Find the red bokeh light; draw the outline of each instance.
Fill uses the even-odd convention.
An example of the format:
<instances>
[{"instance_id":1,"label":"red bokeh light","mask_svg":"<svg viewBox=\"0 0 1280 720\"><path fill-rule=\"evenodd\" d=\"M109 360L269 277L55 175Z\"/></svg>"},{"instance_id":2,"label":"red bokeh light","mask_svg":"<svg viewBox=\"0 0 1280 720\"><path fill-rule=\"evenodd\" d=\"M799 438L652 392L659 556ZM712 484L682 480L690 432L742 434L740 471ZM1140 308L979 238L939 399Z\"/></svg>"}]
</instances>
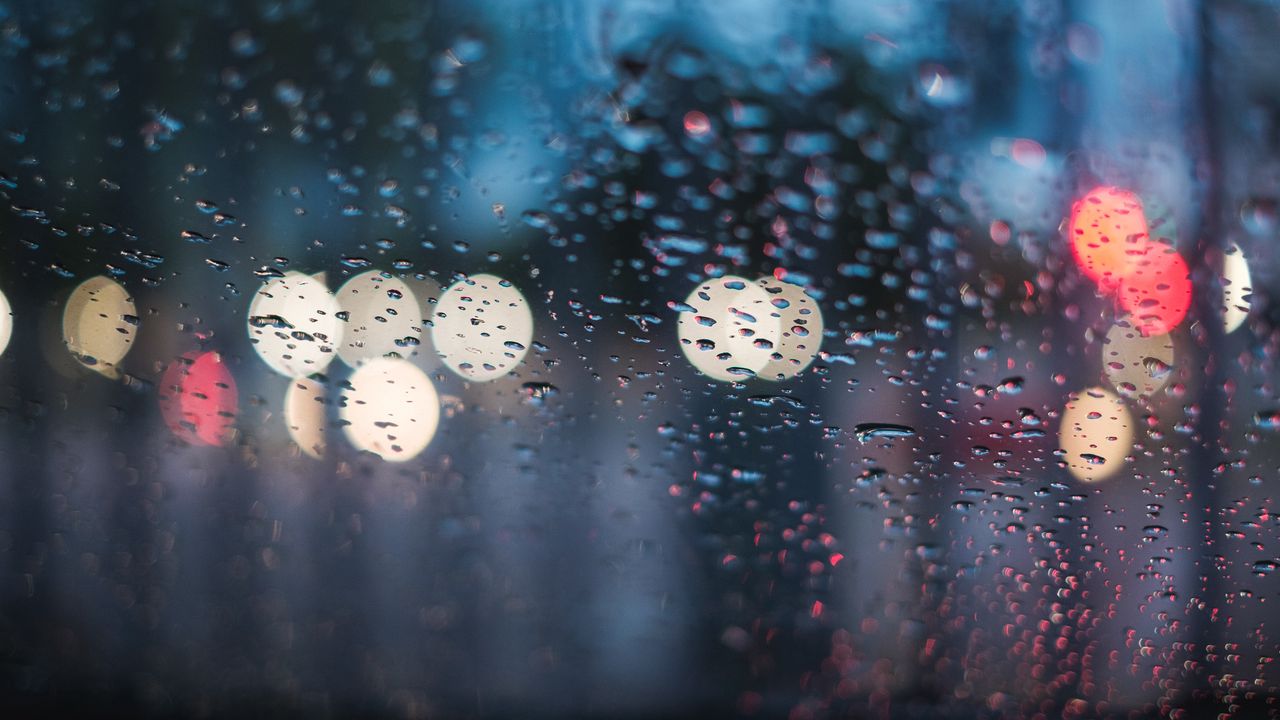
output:
<instances>
[{"instance_id":1,"label":"red bokeh light","mask_svg":"<svg viewBox=\"0 0 1280 720\"><path fill-rule=\"evenodd\" d=\"M710 119L703 113L697 110L686 113L683 119L683 123L686 133L693 137L699 137L707 134L711 129Z\"/></svg>"},{"instance_id":2,"label":"red bokeh light","mask_svg":"<svg viewBox=\"0 0 1280 720\"><path fill-rule=\"evenodd\" d=\"M1171 331L1183 321L1191 305L1191 283L1189 270L1181 255L1172 247L1156 241L1148 241L1141 256L1123 280L1118 292L1119 304L1132 315L1134 326L1147 336L1165 334Z\"/></svg>"},{"instance_id":3,"label":"red bokeh light","mask_svg":"<svg viewBox=\"0 0 1280 720\"><path fill-rule=\"evenodd\" d=\"M1120 188L1106 186L1095 188L1074 204L1071 213L1069 235L1074 257L1081 270L1105 291L1111 291L1117 288L1134 264L1134 255L1141 255L1142 245L1148 238L1148 227L1142 205L1136 194Z\"/></svg>"},{"instance_id":4,"label":"red bokeh light","mask_svg":"<svg viewBox=\"0 0 1280 720\"><path fill-rule=\"evenodd\" d=\"M1013 160L1022 166L1034 169L1042 166L1046 160L1047 154L1042 145L1034 140L1028 139L1017 139L1012 142L1010 153Z\"/></svg>"},{"instance_id":5,"label":"red bokeh light","mask_svg":"<svg viewBox=\"0 0 1280 720\"><path fill-rule=\"evenodd\" d=\"M1141 201L1135 193L1117 187L1103 186L1095 188L1074 204L1070 217L1069 234L1073 255L1080 269L1107 295L1114 295L1119 307L1131 316L1135 327L1143 334L1149 336L1169 333L1184 320L1191 303L1191 284L1187 265L1175 248L1162 242L1150 239L1148 225Z\"/></svg>"},{"instance_id":6,"label":"red bokeh light","mask_svg":"<svg viewBox=\"0 0 1280 720\"><path fill-rule=\"evenodd\" d=\"M192 445L222 446L228 444L232 438L238 405L238 396L234 378L217 352L206 352L201 354L187 353L171 363L162 376L159 397L161 412L166 424L177 437Z\"/></svg>"}]
</instances>

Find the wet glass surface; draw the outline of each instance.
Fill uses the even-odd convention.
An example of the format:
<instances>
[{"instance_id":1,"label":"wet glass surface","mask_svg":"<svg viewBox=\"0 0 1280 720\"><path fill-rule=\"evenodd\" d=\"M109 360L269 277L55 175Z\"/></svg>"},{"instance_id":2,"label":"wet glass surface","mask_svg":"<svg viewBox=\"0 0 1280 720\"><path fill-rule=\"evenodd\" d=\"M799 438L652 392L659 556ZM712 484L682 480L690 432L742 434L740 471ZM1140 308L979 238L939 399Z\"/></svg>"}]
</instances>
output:
<instances>
[{"instance_id":1,"label":"wet glass surface","mask_svg":"<svg viewBox=\"0 0 1280 720\"><path fill-rule=\"evenodd\" d=\"M181 1L0 3L0 707L15 716L598 717L1274 717L1280 704L1274 605L1280 601L1280 518L1271 512L1280 461L1280 313L1275 302L1280 192L1280 6L1267 2L645 1L462 2Z\"/></svg>"}]
</instances>

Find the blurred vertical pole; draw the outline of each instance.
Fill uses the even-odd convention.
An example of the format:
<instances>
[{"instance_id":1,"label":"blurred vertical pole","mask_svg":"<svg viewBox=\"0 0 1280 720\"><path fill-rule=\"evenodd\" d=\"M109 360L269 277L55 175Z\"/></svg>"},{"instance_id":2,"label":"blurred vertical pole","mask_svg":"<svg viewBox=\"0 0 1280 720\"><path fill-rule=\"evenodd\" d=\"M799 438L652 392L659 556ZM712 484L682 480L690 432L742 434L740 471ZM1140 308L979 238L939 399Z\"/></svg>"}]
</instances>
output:
<instances>
[{"instance_id":1,"label":"blurred vertical pole","mask_svg":"<svg viewBox=\"0 0 1280 720\"><path fill-rule=\"evenodd\" d=\"M1202 614L1187 602L1201 593L1206 574L1201 560L1216 433L1203 414L1197 424L1198 437L1185 437L1175 432L1184 412L1175 398L1146 408L1130 405L1135 422L1149 412L1166 435L1164 440L1140 437L1136 441L1155 457L1142 457L1093 493L1087 503L1100 544L1111 552L1103 575L1110 583L1085 585L1097 599L1110 598L1112 610L1096 628L1100 660L1110 651L1118 654L1119 663L1097 662L1096 676L1114 708L1144 708L1175 699L1176 692L1158 681L1181 672L1178 642L1197 639L1203 633ZM1139 194L1151 217L1163 205L1175 227L1205 229L1202 186L1204 106L1196 80L1201 77L1204 59L1196 25L1203 20L1197 5L1187 0L1155 4L1121 4L1096 0L1079 4L1075 18L1098 35L1100 51L1090 67L1082 70L1083 104L1079 146L1087 163L1081 174L1095 183L1128 187ZM1187 346L1196 355L1177 361L1189 370L1190 393L1200 388L1194 370L1214 363L1210 347L1198 338ZM1153 503L1149 489L1160 495L1185 492L1185 517L1179 523L1176 510L1143 513L1141 507ZM1202 286L1195 287L1196 311L1185 323L1210 320ZM1191 245L1185 236L1171 238L1193 268L1200 264L1202 256L1186 254ZM1212 376L1197 404L1204 413L1215 406ZM1138 471L1149 470L1145 483Z\"/></svg>"},{"instance_id":2,"label":"blurred vertical pole","mask_svg":"<svg viewBox=\"0 0 1280 720\"><path fill-rule=\"evenodd\" d=\"M1201 558L1204 592L1196 601L1202 613L1199 666L1221 705L1251 705L1268 701L1253 688L1275 686L1279 667L1275 664L1274 590L1276 513L1272 485L1280 455L1275 429L1263 420L1276 410L1280 351L1280 311L1276 291L1277 251L1276 200L1280 194L1279 109L1275 101L1280 47L1275 40L1276 7L1272 4L1236 1L1201 3L1204 67L1201 81L1212 182L1202 237L1211 264L1204 280L1217 301L1220 283L1229 279L1239 293L1241 277L1221 271L1219 250L1236 244L1252 276L1247 300L1237 297L1230 305L1252 307L1245 321L1222 337L1205 333L1215 355L1201 420L1206 433L1214 422L1222 435L1203 527L1209 543ZM1224 677L1240 678L1228 686Z\"/></svg>"},{"instance_id":3,"label":"blurred vertical pole","mask_svg":"<svg viewBox=\"0 0 1280 720\"><path fill-rule=\"evenodd\" d=\"M696 697L694 654L689 637L692 626L691 609L698 590L697 580L680 571L687 540L681 536L670 513L674 502L666 492L670 478L655 467L663 441L650 427L657 419L646 411L666 412L654 403L640 404L638 388L612 390L609 399L598 398L593 408L580 404L573 414L584 427L573 434L578 441L566 447L566 465L572 465L574 453L591 459L593 468L587 504L586 542L577 561L588 581L584 601L586 619L563 618L567 628L577 626L579 641L588 648L584 675L587 705L593 713L614 714L672 713L690 705ZM654 366L660 358L650 345L634 344L621 337L611 341L602 333L593 349L595 367L613 365L607 356L636 357L630 364L641 368Z\"/></svg>"},{"instance_id":4,"label":"blurred vertical pole","mask_svg":"<svg viewBox=\"0 0 1280 720\"><path fill-rule=\"evenodd\" d=\"M1204 368L1204 382L1198 399L1199 415L1195 426L1198 442L1192 442L1189 483L1189 520L1201 531L1202 544L1193 545L1198 587L1187 597L1189 633L1195 649L1190 659L1203 676L1186 678L1187 685L1220 674L1222 660L1209 664L1209 646L1233 640L1224 618L1218 618L1218 604L1223 598L1218 563L1220 531L1216 509L1221 506L1220 478L1217 467L1229 451L1226 440L1229 397L1225 390L1228 379L1224 320L1220 268L1208 265L1220 259L1226 247L1225 158L1220 146L1219 95L1215 91L1214 69L1218 60L1215 43L1218 38L1212 0L1199 0L1195 10L1198 62L1195 88L1200 125L1198 141L1203 188L1195 242L1197 262L1191 264L1194 290L1192 313L1202 333L1195 334L1195 345L1201 352L1193 367Z\"/></svg>"}]
</instances>

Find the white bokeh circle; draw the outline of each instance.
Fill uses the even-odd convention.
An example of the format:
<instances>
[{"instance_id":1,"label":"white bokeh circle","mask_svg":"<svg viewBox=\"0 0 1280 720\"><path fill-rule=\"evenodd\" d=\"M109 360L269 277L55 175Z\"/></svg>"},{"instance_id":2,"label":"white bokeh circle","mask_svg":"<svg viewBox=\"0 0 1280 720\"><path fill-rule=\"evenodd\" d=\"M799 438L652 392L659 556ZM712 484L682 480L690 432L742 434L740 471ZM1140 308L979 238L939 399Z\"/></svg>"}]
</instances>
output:
<instances>
[{"instance_id":1,"label":"white bokeh circle","mask_svg":"<svg viewBox=\"0 0 1280 720\"><path fill-rule=\"evenodd\" d=\"M408 461L423 451L434 437L440 417L440 401L433 385L424 372L409 361L399 358L383 357L368 361L355 370L339 402L339 412L347 438L356 448L373 453L388 461L397 462Z\"/></svg>"},{"instance_id":2,"label":"white bokeh circle","mask_svg":"<svg viewBox=\"0 0 1280 720\"><path fill-rule=\"evenodd\" d=\"M12 335L13 325L13 316L11 307L3 292L0 292L0 354L3 354L9 343Z\"/></svg>"},{"instance_id":3,"label":"white bokeh circle","mask_svg":"<svg viewBox=\"0 0 1280 720\"><path fill-rule=\"evenodd\" d=\"M432 319L431 340L446 367L469 381L489 381L502 377L517 367L527 353L533 337L533 317L527 300L514 285L494 275L481 274L457 281L441 294Z\"/></svg>"},{"instance_id":4,"label":"white bokeh circle","mask_svg":"<svg viewBox=\"0 0 1280 720\"><path fill-rule=\"evenodd\" d=\"M1166 334L1145 336L1129 319L1121 319L1109 330L1102 345L1103 365L1108 381L1120 394L1130 398L1151 397L1165 386L1171 377L1176 355L1172 335Z\"/></svg>"},{"instance_id":5,"label":"white bokeh circle","mask_svg":"<svg viewBox=\"0 0 1280 720\"><path fill-rule=\"evenodd\" d=\"M136 334L138 322L135 305L127 290L116 281L105 276L96 276L83 282L71 293L64 311L62 327L64 343L73 356L83 365L110 377L119 376L117 366L129 352Z\"/></svg>"},{"instance_id":6,"label":"white bokeh circle","mask_svg":"<svg viewBox=\"0 0 1280 720\"><path fill-rule=\"evenodd\" d=\"M1224 331L1229 334L1239 328L1248 317L1252 303L1252 280L1248 260L1240 247L1234 243L1229 246L1224 254L1222 271L1223 315Z\"/></svg>"},{"instance_id":7,"label":"white bokeh circle","mask_svg":"<svg viewBox=\"0 0 1280 720\"><path fill-rule=\"evenodd\" d=\"M403 281L375 270L351 277L335 294L345 325L342 342L338 346L338 355L348 366L357 367L368 360L394 353L401 357L408 357L420 344L425 324L420 303L411 287Z\"/></svg>"},{"instance_id":8,"label":"white bokeh circle","mask_svg":"<svg viewBox=\"0 0 1280 720\"><path fill-rule=\"evenodd\" d=\"M781 339L782 325L772 314L774 310L769 293L763 285L737 276L728 275L705 281L692 291L685 301L677 320L677 335L682 352L694 367L705 375L722 382L745 381L770 365L774 351Z\"/></svg>"},{"instance_id":9,"label":"white bokeh circle","mask_svg":"<svg viewBox=\"0 0 1280 720\"><path fill-rule=\"evenodd\" d=\"M255 351L272 370L287 377L295 378L323 372L334 358L343 336L343 324L338 315L340 308L337 301L320 280L297 272L289 272L264 284L255 294L249 309L248 332Z\"/></svg>"},{"instance_id":10,"label":"white bokeh circle","mask_svg":"<svg viewBox=\"0 0 1280 720\"><path fill-rule=\"evenodd\" d=\"M769 295L768 306L760 313L751 313L763 322L762 315L773 319L780 324L779 337L770 355L770 361L756 373L759 378L772 381L782 381L795 377L805 370L817 356L825 327L824 318L818 305L800 286L778 280L771 276L764 276L756 281Z\"/></svg>"},{"instance_id":11,"label":"white bokeh circle","mask_svg":"<svg viewBox=\"0 0 1280 720\"><path fill-rule=\"evenodd\" d=\"M326 431L326 391L324 383L311 378L300 377L292 379L284 400L284 417L290 437L306 455L318 459L323 457L327 449Z\"/></svg>"},{"instance_id":12,"label":"white bokeh circle","mask_svg":"<svg viewBox=\"0 0 1280 720\"><path fill-rule=\"evenodd\" d=\"M1086 482L1096 482L1112 476L1124 466L1133 442L1133 420L1123 400L1115 394L1101 387L1093 387L1071 394L1061 416L1059 432L1059 443L1064 454L1068 469L1073 476Z\"/></svg>"}]
</instances>

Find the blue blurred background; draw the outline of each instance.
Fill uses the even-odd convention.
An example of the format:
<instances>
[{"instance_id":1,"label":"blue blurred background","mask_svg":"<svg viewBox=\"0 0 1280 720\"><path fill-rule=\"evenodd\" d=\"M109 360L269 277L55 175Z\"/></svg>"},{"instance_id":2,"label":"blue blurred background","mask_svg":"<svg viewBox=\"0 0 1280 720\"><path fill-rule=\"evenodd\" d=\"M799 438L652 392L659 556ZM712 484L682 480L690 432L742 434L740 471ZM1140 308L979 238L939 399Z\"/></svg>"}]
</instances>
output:
<instances>
[{"instance_id":1,"label":"blue blurred background","mask_svg":"<svg viewBox=\"0 0 1280 720\"><path fill-rule=\"evenodd\" d=\"M1274 716L1276 566L1277 389L1276 226L1280 6L1262 2L836 0L432 2L168 1L0 3L0 287L13 309L13 340L0 358L0 706L9 716L768 717ZM533 346L510 376L480 384L429 366L442 407L439 431L422 455L398 465L350 447L331 408L325 458L300 453L282 416L289 380L271 373L250 344L248 305L263 282L284 272L324 273L330 289L370 267L447 286L465 274L508 278L533 309ZM1193 300L1166 391L1129 405L1137 435L1119 474L1097 484L1071 476L1059 450L1058 419L1071 393L1106 382L1099 347L1115 312L1074 267L1064 228L1074 202L1097 185L1128 187L1191 269ZM714 383L693 368L676 337L678 305L705 278L773 275L805 288L827 325L814 365L787 382ZM236 381L235 436L219 447L188 445L156 403L165 368L183 353L216 351ZM87 369L67 352L60 323L71 291L98 274L115 278L136 302L136 339L116 378ZM1248 258L1253 290L1244 329L1224 331L1221 259L1233 245ZM323 381L340 391L352 373L335 362ZM909 428L897 436L858 433L873 422Z\"/></svg>"}]
</instances>

